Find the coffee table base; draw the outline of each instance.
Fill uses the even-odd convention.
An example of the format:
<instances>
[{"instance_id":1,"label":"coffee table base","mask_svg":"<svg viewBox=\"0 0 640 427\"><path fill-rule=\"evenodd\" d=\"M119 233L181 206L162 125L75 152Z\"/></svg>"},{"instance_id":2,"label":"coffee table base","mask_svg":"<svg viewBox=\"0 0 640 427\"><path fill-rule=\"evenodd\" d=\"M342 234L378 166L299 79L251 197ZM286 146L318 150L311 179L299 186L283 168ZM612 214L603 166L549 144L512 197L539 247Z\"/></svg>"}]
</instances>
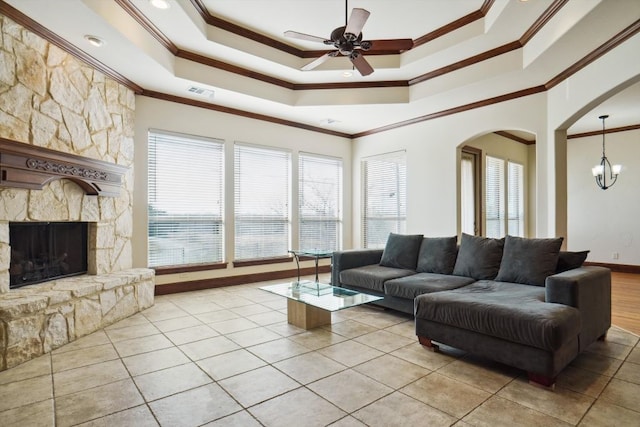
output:
<instances>
[{"instance_id":1,"label":"coffee table base","mask_svg":"<svg viewBox=\"0 0 640 427\"><path fill-rule=\"evenodd\" d=\"M288 323L303 329L309 330L321 326L331 324L331 312L327 310L320 308L291 299L287 299L287 311Z\"/></svg>"}]
</instances>

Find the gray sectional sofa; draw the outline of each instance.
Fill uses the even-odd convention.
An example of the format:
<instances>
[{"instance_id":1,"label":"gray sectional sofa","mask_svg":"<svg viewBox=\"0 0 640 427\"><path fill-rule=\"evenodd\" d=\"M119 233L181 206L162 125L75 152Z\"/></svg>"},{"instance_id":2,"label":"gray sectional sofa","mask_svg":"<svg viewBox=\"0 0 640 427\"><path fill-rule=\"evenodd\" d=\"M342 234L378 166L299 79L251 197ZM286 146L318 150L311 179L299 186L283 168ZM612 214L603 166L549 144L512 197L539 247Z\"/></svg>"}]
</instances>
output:
<instances>
[{"instance_id":1,"label":"gray sectional sofa","mask_svg":"<svg viewBox=\"0 0 640 427\"><path fill-rule=\"evenodd\" d=\"M415 235L391 234L384 249L339 251L333 254L332 285L382 296L379 305L414 315L416 332L421 344L437 351L435 341L474 353L527 371L530 381L549 386L554 385L557 374L582 351L597 339L603 339L611 323L611 271L603 267L582 266L588 251L572 252L560 251L562 239L528 239L509 236L502 239L491 239L463 234L459 247L456 237L432 238Z\"/></svg>"}]
</instances>

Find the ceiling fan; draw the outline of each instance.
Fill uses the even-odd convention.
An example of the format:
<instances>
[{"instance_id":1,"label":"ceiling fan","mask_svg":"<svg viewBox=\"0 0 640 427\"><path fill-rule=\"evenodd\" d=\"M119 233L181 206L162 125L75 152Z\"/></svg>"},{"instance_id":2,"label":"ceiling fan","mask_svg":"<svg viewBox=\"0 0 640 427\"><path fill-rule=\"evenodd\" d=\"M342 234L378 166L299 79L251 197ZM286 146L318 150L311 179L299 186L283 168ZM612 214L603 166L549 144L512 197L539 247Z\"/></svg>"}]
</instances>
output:
<instances>
[{"instance_id":1,"label":"ceiling fan","mask_svg":"<svg viewBox=\"0 0 640 427\"><path fill-rule=\"evenodd\" d=\"M315 68L329 59L340 55L348 57L354 66L363 77L371 74L374 70L362 54L363 51L378 51L382 53L394 51L401 51L409 49L413 46L413 39L375 40L368 41L363 40L362 29L370 14L367 10L360 8L354 8L345 25L337 28L332 31L329 39L289 30L283 34L287 37L316 42L334 46L337 50L330 51L301 68L304 72ZM348 10L345 1L345 19Z\"/></svg>"}]
</instances>

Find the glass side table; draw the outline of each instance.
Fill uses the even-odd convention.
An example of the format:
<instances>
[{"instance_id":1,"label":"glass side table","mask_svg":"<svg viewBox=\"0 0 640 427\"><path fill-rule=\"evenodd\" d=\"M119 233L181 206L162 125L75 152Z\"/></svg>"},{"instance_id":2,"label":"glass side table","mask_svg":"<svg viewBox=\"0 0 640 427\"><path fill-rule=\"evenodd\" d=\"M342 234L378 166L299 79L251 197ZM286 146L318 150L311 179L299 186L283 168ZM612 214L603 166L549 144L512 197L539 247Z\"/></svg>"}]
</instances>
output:
<instances>
[{"instance_id":1,"label":"glass side table","mask_svg":"<svg viewBox=\"0 0 640 427\"><path fill-rule=\"evenodd\" d=\"M298 275L298 282L300 282L300 274L299 257L309 257L314 258L315 262L315 282L318 283L318 263L320 259L326 259L332 257L333 251L331 250L310 249L306 250L291 250L287 251L292 254L293 254L296 262Z\"/></svg>"}]
</instances>

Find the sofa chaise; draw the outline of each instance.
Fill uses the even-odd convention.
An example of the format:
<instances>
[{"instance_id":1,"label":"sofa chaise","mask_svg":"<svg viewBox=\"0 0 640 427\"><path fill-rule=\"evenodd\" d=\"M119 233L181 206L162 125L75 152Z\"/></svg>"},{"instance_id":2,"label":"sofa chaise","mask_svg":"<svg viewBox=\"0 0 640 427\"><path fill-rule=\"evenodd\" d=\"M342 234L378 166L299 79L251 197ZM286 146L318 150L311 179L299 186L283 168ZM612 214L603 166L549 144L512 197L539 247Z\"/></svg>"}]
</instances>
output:
<instances>
[{"instance_id":1,"label":"sofa chaise","mask_svg":"<svg viewBox=\"0 0 640 427\"><path fill-rule=\"evenodd\" d=\"M529 239L510 236L499 240L463 234L459 247L456 237L432 238L419 235L403 235L391 233L384 249L349 250L334 252L331 284L384 297L376 304L414 315L416 333L421 344L435 351L438 347L434 340L527 371L530 381L552 387L558 373L582 351L595 341L604 338L611 323L611 274L609 269L582 265L589 251L575 252L559 251L563 239Z\"/></svg>"}]
</instances>

